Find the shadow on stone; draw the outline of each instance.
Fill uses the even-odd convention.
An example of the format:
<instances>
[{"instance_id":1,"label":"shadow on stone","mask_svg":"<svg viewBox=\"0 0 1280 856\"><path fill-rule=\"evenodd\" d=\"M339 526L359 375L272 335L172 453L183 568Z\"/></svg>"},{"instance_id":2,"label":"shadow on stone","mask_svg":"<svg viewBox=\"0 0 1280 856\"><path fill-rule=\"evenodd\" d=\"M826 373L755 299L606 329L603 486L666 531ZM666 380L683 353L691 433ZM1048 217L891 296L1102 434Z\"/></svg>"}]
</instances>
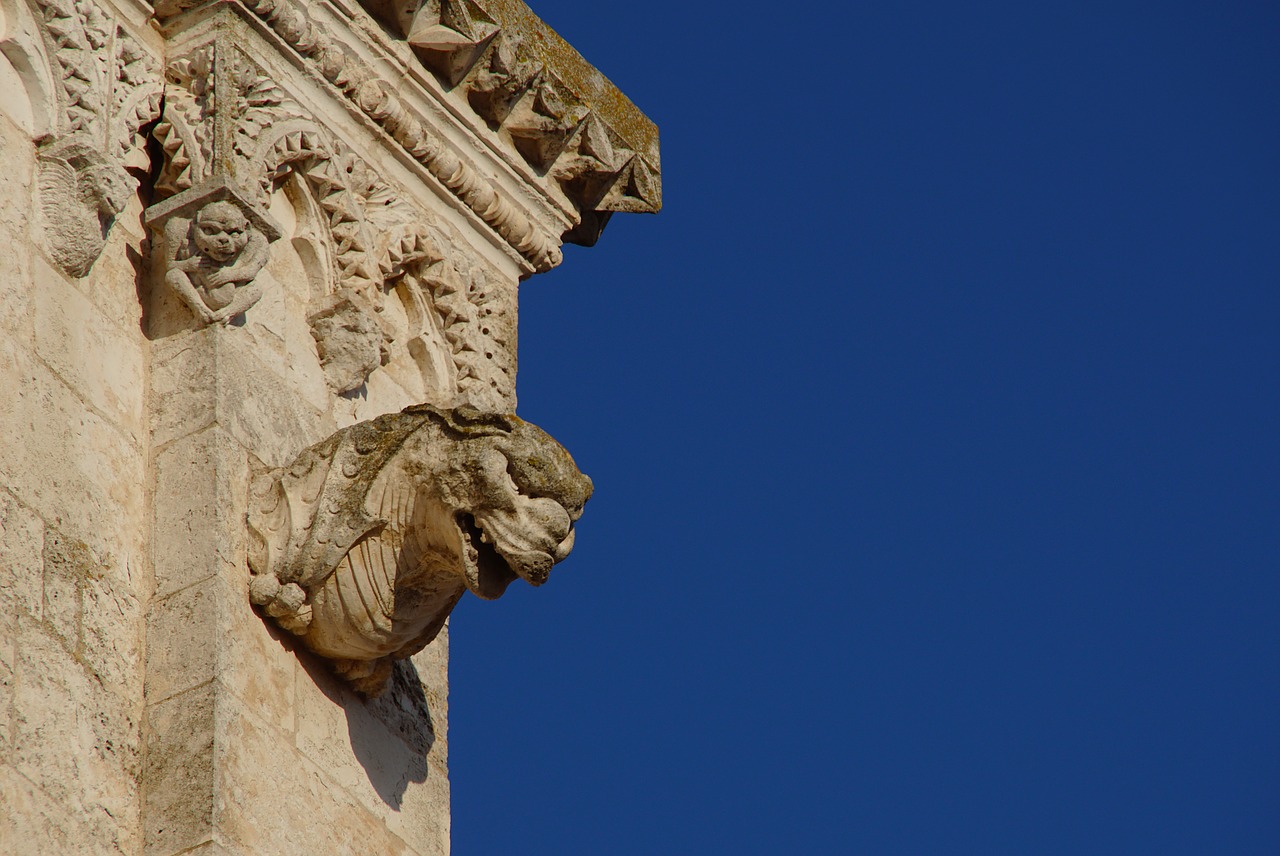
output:
<instances>
[{"instance_id":1,"label":"shadow on stone","mask_svg":"<svg viewBox=\"0 0 1280 856\"><path fill-rule=\"evenodd\" d=\"M393 810L400 811L409 784L425 782L428 775L428 755L435 741L435 727L419 674L411 660L396 661L387 689L377 698L365 699L334 675L327 665L299 646L291 645L289 638L280 638L281 642L296 652L304 669L325 696L343 709L346 717L351 751L380 799Z\"/></svg>"},{"instance_id":2,"label":"shadow on stone","mask_svg":"<svg viewBox=\"0 0 1280 856\"><path fill-rule=\"evenodd\" d=\"M394 771L386 770L381 746L371 744L356 724L348 707L348 722L352 746L357 758L365 768L375 789L384 802L398 811L410 782L424 782L428 774L428 755L435 741L434 724L420 677L413 663L408 659L395 662L391 680L386 690L378 697L363 703L368 714L404 743L407 750L401 757L403 764L400 776L384 775Z\"/></svg>"}]
</instances>

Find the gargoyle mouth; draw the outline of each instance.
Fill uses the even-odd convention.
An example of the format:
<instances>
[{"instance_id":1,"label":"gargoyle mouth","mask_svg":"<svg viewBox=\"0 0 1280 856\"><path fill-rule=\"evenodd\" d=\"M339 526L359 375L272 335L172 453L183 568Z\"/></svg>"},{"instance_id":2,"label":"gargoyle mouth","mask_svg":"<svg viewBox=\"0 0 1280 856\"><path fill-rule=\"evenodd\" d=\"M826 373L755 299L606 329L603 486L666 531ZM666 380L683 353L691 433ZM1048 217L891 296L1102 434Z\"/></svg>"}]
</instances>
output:
<instances>
[{"instance_id":1,"label":"gargoyle mouth","mask_svg":"<svg viewBox=\"0 0 1280 856\"><path fill-rule=\"evenodd\" d=\"M467 588L483 599L495 599L501 596L518 575L509 565L477 523L475 517L466 513L457 513L454 518L461 537L463 569Z\"/></svg>"}]
</instances>

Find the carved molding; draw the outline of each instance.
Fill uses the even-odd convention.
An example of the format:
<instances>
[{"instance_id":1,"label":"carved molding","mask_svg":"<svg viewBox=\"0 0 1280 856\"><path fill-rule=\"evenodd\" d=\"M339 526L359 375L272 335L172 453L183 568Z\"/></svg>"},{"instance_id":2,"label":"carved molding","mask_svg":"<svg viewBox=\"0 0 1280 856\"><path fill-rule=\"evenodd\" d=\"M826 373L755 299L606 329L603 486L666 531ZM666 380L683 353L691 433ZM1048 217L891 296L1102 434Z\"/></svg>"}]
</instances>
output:
<instances>
[{"instance_id":1,"label":"carved molding","mask_svg":"<svg viewBox=\"0 0 1280 856\"><path fill-rule=\"evenodd\" d=\"M417 63L495 134L500 144L531 170L531 180L542 182L576 211L578 223L562 236L546 235L524 212L502 197L475 167L458 157L388 83L324 28L317 26L296 0L245 0L245 5L365 115L374 121L540 272L560 263L560 240L592 245L613 212L656 212L662 205L656 134L651 123L521 3L489 0L490 13L472 0L433 0L405 5L394 0L361 0L368 10L401 37ZM178 15L197 3L160 4L156 12L163 18ZM355 22L368 47L380 47L372 23Z\"/></svg>"},{"instance_id":2,"label":"carved molding","mask_svg":"<svg viewBox=\"0 0 1280 856\"><path fill-rule=\"evenodd\" d=\"M177 197L215 179L240 190L249 209L264 212L274 189L292 175L303 181L321 213L333 263L334 292L311 310L312 331L328 384L337 395L354 391L397 350L425 349L432 330L447 344L452 370L449 379L457 402L489 410L508 410L514 402L516 286L474 261L442 249L457 243L435 216L404 201L383 178L331 132L319 126L240 48L216 37L195 46L168 63L165 111L154 132L164 156L156 186L157 195ZM406 305L407 327L394 329L383 315L390 291L395 290ZM378 339L379 364L371 359L373 339ZM219 140L230 140L227 152L218 152ZM170 284L182 293L181 281Z\"/></svg>"},{"instance_id":3,"label":"carved molding","mask_svg":"<svg viewBox=\"0 0 1280 856\"><path fill-rule=\"evenodd\" d=\"M545 582L553 565L567 556L574 543L574 527L593 488L562 447L538 428L513 416L485 415L470 409L446 410L417 406L345 429L304 452L290 467L262 471L252 482L249 514L251 601L366 695L377 695L385 683L393 660L411 656L435 638L459 598L468 590L486 599L498 598L517 577L537 586Z\"/></svg>"},{"instance_id":4,"label":"carved molding","mask_svg":"<svg viewBox=\"0 0 1280 856\"><path fill-rule=\"evenodd\" d=\"M247 6L303 57L313 62L323 77L337 88L366 115L375 121L400 145L528 261L538 271L545 271L559 264L562 258L558 239L543 233L525 214L499 195L485 178L463 161L405 106L389 84L377 78L365 64L346 51L329 35L312 24L304 12L281 0L248 0Z\"/></svg>"},{"instance_id":5,"label":"carved molding","mask_svg":"<svg viewBox=\"0 0 1280 856\"><path fill-rule=\"evenodd\" d=\"M614 212L656 212L662 206L656 130L615 88L531 12L522 0L421 0L417 7L379 0L362 0L365 6L401 33L444 87L457 94L540 175L552 178L581 214L582 222L566 239L590 244L599 233L590 230Z\"/></svg>"}]
</instances>

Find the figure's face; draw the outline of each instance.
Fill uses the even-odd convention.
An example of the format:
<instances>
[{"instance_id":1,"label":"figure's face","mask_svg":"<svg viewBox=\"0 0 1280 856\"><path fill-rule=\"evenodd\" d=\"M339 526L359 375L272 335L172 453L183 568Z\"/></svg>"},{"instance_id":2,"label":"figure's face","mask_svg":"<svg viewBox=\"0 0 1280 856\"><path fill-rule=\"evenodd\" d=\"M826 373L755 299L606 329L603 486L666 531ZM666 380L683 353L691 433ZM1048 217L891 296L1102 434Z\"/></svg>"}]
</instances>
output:
<instances>
[{"instance_id":1,"label":"figure's face","mask_svg":"<svg viewBox=\"0 0 1280 856\"><path fill-rule=\"evenodd\" d=\"M567 557L575 542L574 525L592 491L591 480L579 472L571 457L558 443L536 427L525 422L496 447L485 450L475 459L475 494L470 509L455 516L463 542L463 572L469 589L484 599L500 596L510 582L519 577L536 586L545 582L553 565Z\"/></svg>"},{"instance_id":2,"label":"figure's face","mask_svg":"<svg viewBox=\"0 0 1280 856\"><path fill-rule=\"evenodd\" d=\"M194 238L197 249L202 253L217 262L225 262L236 256L246 245L248 240L248 221L234 206L215 203L206 207L197 216L195 225Z\"/></svg>"},{"instance_id":3,"label":"figure's face","mask_svg":"<svg viewBox=\"0 0 1280 856\"><path fill-rule=\"evenodd\" d=\"M94 189L99 210L108 217L113 217L123 211L136 188L136 181L125 172L109 166L96 168L91 176L91 182Z\"/></svg>"}]
</instances>

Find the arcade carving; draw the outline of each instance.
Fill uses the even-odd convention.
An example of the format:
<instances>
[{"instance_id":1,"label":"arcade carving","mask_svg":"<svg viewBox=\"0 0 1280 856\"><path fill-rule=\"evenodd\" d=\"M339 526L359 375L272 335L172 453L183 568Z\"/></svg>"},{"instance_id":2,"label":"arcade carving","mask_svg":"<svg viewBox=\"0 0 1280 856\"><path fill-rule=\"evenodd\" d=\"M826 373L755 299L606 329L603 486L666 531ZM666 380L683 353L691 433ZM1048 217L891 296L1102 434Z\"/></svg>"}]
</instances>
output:
<instances>
[{"instance_id":1,"label":"arcade carving","mask_svg":"<svg viewBox=\"0 0 1280 856\"><path fill-rule=\"evenodd\" d=\"M553 565L568 556L574 542L575 524L592 492L592 482L579 471L568 452L542 430L513 416L488 415L469 409L441 410L423 404L350 427L302 453L291 466L263 471L253 480L249 514L251 598L278 626L298 637L307 648L330 661L335 671L366 696L380 693L396 660L411 656L435 638L459 598L468 590L485 599L498 598L517 577L537 586L545 582Z\"/></svg>"}]
</instances>

